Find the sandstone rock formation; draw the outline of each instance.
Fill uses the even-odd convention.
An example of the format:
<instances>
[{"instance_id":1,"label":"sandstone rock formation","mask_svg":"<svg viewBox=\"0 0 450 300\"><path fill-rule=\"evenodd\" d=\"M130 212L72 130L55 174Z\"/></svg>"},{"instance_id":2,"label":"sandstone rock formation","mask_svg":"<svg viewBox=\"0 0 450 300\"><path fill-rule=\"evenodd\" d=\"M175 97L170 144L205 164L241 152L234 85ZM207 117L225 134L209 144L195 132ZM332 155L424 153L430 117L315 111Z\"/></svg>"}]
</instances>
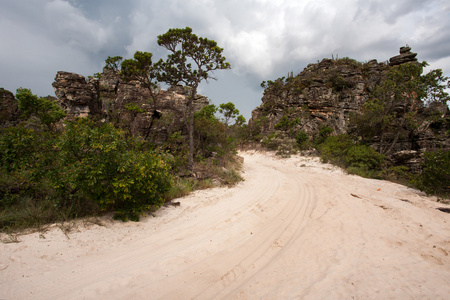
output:
<instances>
[{"instance_id":1,"label":"sandstone rock formation","mask_svg":"<svg viewBox=\"0 0 450 300\"><path fill-rule=\"evenodd\" d=\"M97 78L90 78L88 81L84 76L72 73L60 71L56 76L55 81L52 85L54 88L55 94L62 106L70 117L86 117L91 114L96 114L100 112L99 93L99 82Z\"/></svg>"},{"instance_id":2,"label":"sandstone rock formation","mask_svg":"<svg viewBox=\"0 0 450 300\"><path fill-rule=\"evenodd\" d=\"M250 122L257 122L257 120L264 119L263 133L269 133L274 130L275 124L279 123L283 116L287 116L292 119L298 117L301 121L298 125L298 130L303 130L312 135L318 132L322 126L330 126L339 134L347 132L347 124L351 113L359 111L364 103L369 99L369 94L380 81L383 73L386 69L386 65L373 60L363 64L350 59L333 60L329 59L324 59L316 64L309 64L298 76L285 80L278 80L265 90L262 100L262 105L254 110Z\"/></svg>"},{"instance_id":3,"label":"sandstone rock formation","mask_svg":"<svg viewBox=\"0 0 450 300\"><path fill-rule=\"evenodd\" d=\"M166 91L162 90L158 92L156 102L151 99L150 92L137 81L124 81L115 71L105 68L98 78L91 78L87 79L81 75L61 71L57 73L53 86L59 102L67 112L69 118L95 116L115 123L128 130L134 135L139 135L146 138L152 137L156 141L163 141L175 130L184 132L185 128L183 121L186 107L186 94L182 87L173 87ZM205 96L197 95L194 104L194 109L199 110L210 103Z\"/></svg>"},{"instance_id":4,"label":"sandstone rock formation","mask_svg":"<svg viewBox=\"0 0 450 300\"><path fill-rule=\"evenodd\" d=\"M268 84L262 98L262 104L253 111L249 126L256 127L263 137L283 129L283 124L289 124L290 132L305 131L311 138L317 135L323 126L331 127L336 135L351 132L349 126L350 116L360 112L364 103L372 97L372 93L376 87L382 80L386 73L392 66L404 63L417 62L416 53L412 53L410 47L402 47L399 55L391 58L389 64L379 63L375 60L370 60L364 64L348 58L338 59L323 59L320 63L310 64L296 77L282 78ZM440 107L429 107L421 108L420 114L435 113L439 111L443 121L436 122L430 121L424 122L417 130L415 137L402 135L395 144L393 148L393 153L399 153L390 157L394 163L405 163L413 169L418 165L420 154L428 149L445 148L450 148L450 141L447 132L450 121L450 114L447 104L436 105Z\"/></svg>"},{"instance_id":5,"label":"sandstone rock formation","mask_svg":"<svg viewBox=\"0 0 450 300\"><path fill-rule=\"evenodd\" d=\"M389 64L391 66L398 65L409 62L417 62L417 57L416 59L417 53L415 53L411 52L411 48L408 46L404 47L401 47L400 50L400 55L395 56L391 58L390 57Z\"/></svg>"}]
</instances>

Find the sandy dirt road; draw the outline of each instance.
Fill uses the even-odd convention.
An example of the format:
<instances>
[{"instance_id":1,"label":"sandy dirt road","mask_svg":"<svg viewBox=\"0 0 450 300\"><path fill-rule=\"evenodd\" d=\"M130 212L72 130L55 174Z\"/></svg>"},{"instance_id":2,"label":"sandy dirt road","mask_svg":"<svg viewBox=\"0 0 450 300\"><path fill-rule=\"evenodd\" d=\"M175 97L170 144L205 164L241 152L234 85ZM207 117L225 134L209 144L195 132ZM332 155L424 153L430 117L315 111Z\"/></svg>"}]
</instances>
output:
<instances>
[{"instance_id":1,"label":"sandy dirt road","mask_svg":"<svg viewBox=\"0 0 450 300\"><path fill-rule=\"evenodd\" d=\"M67 236L62 229L69 225L54 224L48 231L19 236L20 243L0 243L0 299L450 299L450 215L435 209L444 206L416 191L393 183L347 175L335 167L319 163L318 159L299 157L280 159L270 154L246 152L242 154L245 161L244 174L245 181L233 188L219 188L198 192L179 200L182 204L177 207L166 207L137 223L123 223L104 219L102 226L89 223L73 226ZM9 240L4 234L2 240Z\"/></svg>"}]
</instances>

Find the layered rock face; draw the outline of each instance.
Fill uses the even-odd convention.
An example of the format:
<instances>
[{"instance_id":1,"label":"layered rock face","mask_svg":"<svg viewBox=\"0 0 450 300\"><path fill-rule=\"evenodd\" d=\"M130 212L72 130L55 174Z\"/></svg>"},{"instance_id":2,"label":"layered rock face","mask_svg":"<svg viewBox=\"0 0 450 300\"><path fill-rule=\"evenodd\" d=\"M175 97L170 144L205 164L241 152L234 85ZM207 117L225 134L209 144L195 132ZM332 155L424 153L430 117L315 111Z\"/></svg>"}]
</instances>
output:
<instances>
[{"instance_id":1,"label":"layered rock face","mask_svg":"<svg viewBox=\"0 0 450 300\"><path fill-rule=\"evenodd\" d=\"M253 111L249 125L255 127L265 136L278 130L283 130L283 124L288 124L291 132L305 131L311 138L319 133L320 129L324 126L330 127L334 130L333 134L343 134L352 131L349 127L350 115L360 113L364 103L370 99L375 88L380 84L388 70L393 66L405 63L417 62L416 53L412 53L410 47L402 47L399 55L391 58L389 63L379 63L374 59L363 64L348 58L331 60L326 58L316 64L309 64L301 73L294 77L284 78L268 83L262 98L262 104ZM417 130L417 135L413 137L402 134L393 148L392 159L398 162L407 161L414 165L422 151L439 148L450 149L450 141L447 133L450 116L448 107L444 103L436 107L421 108L420 114L435 113L439 110L441 121L434 123L430 121L424 122ZM377 148L376 141L373 148Z\"/></svg>"},{"instance_id":2,"label":"layered rock face","mask_svg":"<svg viewBox=\"0 0 450 300\"><path fill-rule=\"evenodd\" d=\"M139 135L147 138L151 136L155 139L161 141L165 140L169 134L175 130L184 131L185 127L183 122L186 109L187 96L182 87L171 88L167 91L159 90L156 101L151 98L149 90L145 88L137 81L124 82L116 72L105 68L99 78L91 78L87 80L84 76L66 72L58 72L53 85L58 101L68 114L67 118L94 116L114 122L127 129L134 135ZM194 109L199 110L209 104L208 98L197 94L194 104Z\"/></svg>"},{"instance_id":3,"label":"layered rock face","mask_svg":"<svg viewBox=\"0 0 450 300\"><path fill-rule=\"evenodd\" d=\"M398 65L409 62L417 62L417 57L416 59L417 53L416 53L411 52L411 47L405 46L407 47L401 47L400 50L400 55L392 57L389 61L389 65L392 66Z\"/></svg>"},{"instance_id":4,"label":"layered rock face","mask_svg":"<svg viewBox=\"0 0 450 300\"><path fill-rule=\"evenodd\" d=\"M97 114L100 112L101 103L99 101L99 80L96 78L92 78L87 81L84 76L72 73L60 71L56 76L55 81L52 85L54 88L55 94L62 106L70 117L87 117L88 115Z\"/></svg>"},{"instance_id":5,"label":"layered rock face","mask_svg":"<svg viewBox=\"0 0 450 300\"><path fill-rule=\"evenodd\" d=\"M333 128L335 132L339 134L347 132L350 114L359 111L364 103L369 99L370 93L380 81L383 73L386 69L386 65L373 60L363 64L350 59L333 60L324 58L320 63L308 65L298 76L284 80L278 80L272 84L265 90L262 100L262 105L254 110L250 122L257 122L257 120L264 120L262 129L263 133L269 133L273 131L275 125L279 123L284 116L291 118L299 118L300 122L297 127L298 130L303 130L312 135L318 132L321 127L326 125Z\"/></svg>"}]
</instances>

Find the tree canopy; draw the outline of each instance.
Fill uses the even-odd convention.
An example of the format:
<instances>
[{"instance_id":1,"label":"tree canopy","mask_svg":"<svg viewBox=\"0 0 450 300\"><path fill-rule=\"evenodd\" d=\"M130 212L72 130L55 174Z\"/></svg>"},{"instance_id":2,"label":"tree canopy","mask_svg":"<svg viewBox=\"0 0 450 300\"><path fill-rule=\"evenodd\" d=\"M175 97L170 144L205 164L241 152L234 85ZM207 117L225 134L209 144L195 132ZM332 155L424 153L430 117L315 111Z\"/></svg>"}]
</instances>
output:
<instances>
[{"instance_id":1,"label":"tree canopy","mask_svg":"<svg viewBox=\"0 0 450 300\"><path fill-rule=\"evenodd\" d=\"M194 118L193 103L199 85L202 80L214 79L211 75L212 71L223 69L230 69L230 65L226 60L222 53L223 49L219 47L215 41L205 38L199 37L193 33L191 28L187 27L183 29L169 29L165 34L159 35L157 41L159 45L167 49L171 53L165 61L161 60L158 63L161 70L158 79L171 85L175 85L182 84L189 88L190 92L188 96L187 107L187 126L189 134L189 168L193 171L194 138L193 134L194 130Z\"/></svg>"}]
</instances>

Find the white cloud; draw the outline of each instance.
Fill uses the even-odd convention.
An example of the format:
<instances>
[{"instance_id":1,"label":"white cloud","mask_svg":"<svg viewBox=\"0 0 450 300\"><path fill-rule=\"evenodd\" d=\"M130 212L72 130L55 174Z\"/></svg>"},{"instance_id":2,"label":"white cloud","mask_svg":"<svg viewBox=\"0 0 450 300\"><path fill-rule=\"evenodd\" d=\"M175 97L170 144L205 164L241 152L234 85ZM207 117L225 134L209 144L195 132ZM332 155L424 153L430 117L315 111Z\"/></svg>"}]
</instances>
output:
<instances>
[{"instance_id":1,"label":"white cloud","mask_svg":"<svg viewBox=\"0 0 450 300\"><path fill-rule=\"evenodd\" d=\"M101 23L88 19L83 15L81 11L77 9L65 1L59 0L55 0L48 3L44 6L45 16L50 28L52 28L55 35L62 43L66 43L71 47L78 48L84 51L93 52L97 52L103 48L107 43L111 35L108 31L108 28L104 28Z\"/></svg>"}]
</instances>

